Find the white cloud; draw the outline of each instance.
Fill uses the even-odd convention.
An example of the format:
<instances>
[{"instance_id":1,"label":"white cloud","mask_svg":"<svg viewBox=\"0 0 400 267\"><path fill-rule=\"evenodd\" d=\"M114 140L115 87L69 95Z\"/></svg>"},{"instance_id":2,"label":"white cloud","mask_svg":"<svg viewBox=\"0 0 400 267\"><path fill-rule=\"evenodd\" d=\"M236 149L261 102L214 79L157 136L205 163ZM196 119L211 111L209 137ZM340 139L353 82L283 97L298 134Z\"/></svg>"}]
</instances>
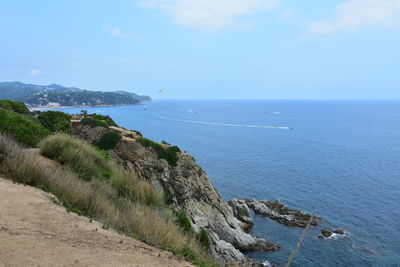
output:
<instances>
[{"instance_id":1,"label":"white cloud","mask_svg":"<svg viewBox=\"0 0 400 267\"><path fill-rule=\"evenodd\" d=\"M36 76L42 74L43 72L37 69L33 69L29 71L29 74L32 76Z\"/></svg>"},{"instance_id":2,"label":"white cloud","mask_svg":"<svg viewBox=\"0 0 400 267\"><path fill-rule=\"evenodd\" d=\"M159 9L171 15L175 23L187 26L202 28L213 31L217 31L230 26L238 24L241 16L248 15L264 10L274 8L281 0L142 0L145 7Z\"/></svg>"},{"instance_id":3,"label":"white cloud","mask_svg":"<svg viewBox=\"0 0 400 267\"><path fill-rule=\"evenodd\" d=\"M337 5L336 19L329 21L324 21L326 20L312 22L306 25L309 32L317 34L329 34L338 31L356 31L368 26L379 27L395 27L400 25L400 0L347 0L347 1Z\"/></svg>"},{"instance_id":4,"label":"white cloud","mask_svg":"<svg viewBox=\"0 0 400 267\"><path fill-rule=\"evenodd\" d=\"M145 38L136 34L132 32L126 32L122 30L120 26L112 26L105 24L102 26L102 30L107 33L113 36L118 37L132 38L138 40L144 40Z\"/></svg>"}]
</instances>

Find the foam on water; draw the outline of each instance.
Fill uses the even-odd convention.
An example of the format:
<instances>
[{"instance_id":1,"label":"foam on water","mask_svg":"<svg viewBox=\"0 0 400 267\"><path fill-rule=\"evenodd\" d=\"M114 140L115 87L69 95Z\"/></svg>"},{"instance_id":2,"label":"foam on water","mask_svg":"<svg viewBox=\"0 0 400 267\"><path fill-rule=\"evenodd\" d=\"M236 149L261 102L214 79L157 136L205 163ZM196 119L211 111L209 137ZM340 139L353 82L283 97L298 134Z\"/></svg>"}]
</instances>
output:
<instances>
[{"instance_id":1,"label":"foam on water","mask_svg":"<svg viewBox=\"0 0 400 267\"><path fill-rule=\"evenodd\" d=\"M263 266L270 267L272 267L272 264L267 260L266 260L262 262Z\"/></svg>"},{"instance_id":2,"label":"foam on water","mask_svg":"<svg viewBox=\"0 0 400 267\"><path fill-rule=\"evenodd\" d=\"M196 124L213 125L218 126L237 127L256 128L275 129L293 130L293 127L283 126L279 126L259 125L250 125L240 124L228 123L212 122L198 121L181 119L175 118L171 118L163 116L158 116L163 119L168 120L180 122Z\"/></svg>"}]
</instances>

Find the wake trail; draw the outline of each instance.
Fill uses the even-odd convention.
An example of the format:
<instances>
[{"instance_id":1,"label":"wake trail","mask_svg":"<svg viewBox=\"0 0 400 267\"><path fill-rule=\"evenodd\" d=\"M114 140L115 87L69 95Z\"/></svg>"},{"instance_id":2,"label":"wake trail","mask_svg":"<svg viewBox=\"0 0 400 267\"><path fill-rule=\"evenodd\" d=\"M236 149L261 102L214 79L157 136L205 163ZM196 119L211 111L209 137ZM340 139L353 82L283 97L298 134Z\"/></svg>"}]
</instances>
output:
<instances>
[{"instance_id":1,"label":"wake trail","mask_svg":"<svg viewBox=\"0 0 400 267\"><path fill-rule=\"evenodd\" d=\"M163 119L168 120L180 122L196 124L211 125L219 126L234 127L256 128L273 129L277 129L290 130L294 129L293 127L283 126L278 126L258 125L252 125L240 124L226 123L212 122L198 121L181 119L173 118L162 116L158 116Z\"/></svg>"}]
</instances>

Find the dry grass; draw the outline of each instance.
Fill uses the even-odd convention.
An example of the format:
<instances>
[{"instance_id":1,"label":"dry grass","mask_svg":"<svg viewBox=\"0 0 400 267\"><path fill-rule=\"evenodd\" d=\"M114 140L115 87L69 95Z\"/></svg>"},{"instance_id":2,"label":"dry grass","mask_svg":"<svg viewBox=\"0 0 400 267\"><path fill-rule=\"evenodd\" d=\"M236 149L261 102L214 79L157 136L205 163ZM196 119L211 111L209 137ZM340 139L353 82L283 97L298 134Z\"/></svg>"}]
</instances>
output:
<instances>
[{"instance_id":1,"label":"dry grass","mask_svg":"<svg viewBox=\"0 0 400 267\"><path fill-rule=\"evenodd\" d=\"M69 167L80 176L79 177L85 180L110 178L109 175L113 167L110 161L105 158L88 144L81 140L72 137L66 134L55 134L43 140L39 143L40 153L46 157L55 160L60 163Z\"/></svg>"},{"instance_id":2,"label":"dry grass","mask_svg":"<svg viewBox=\"0 0 400 267\"><path fill-rule=\"evenodd\" d=\"M23 149L8 136L0 134L0 172L4 173L9 179L45 189L56 195L65 207L80 214L91 216L104 223L105 227L110 227L133 237L163 247L183 256L200 266L214 266L214 264L193 235L185 233L175 224L169 210L162 205L154 206L146 202L146 197L136 197L140 194L149 194L151 186L143 181L132 181L132 177L122 171L118 172L116 166L101 159L79 141L65 135L58 135L42 142L41 149L56 158L58 157L48 141L52 140L56 149L64 150L63 144L73 146L79 143L81 152L97 158L97 163L101 164L118 173L112 173L110 180L100 179L82 179L68 167L58 167L45 161L42 157L38 156ZM71 152L67 153L77 153L71 148ZM136 196L129 197L130 193ZM126 193L121 194L124 189ZM63 138L65 143L61 142Z\"/></svg>"},{"instance_id":3,"label":"dry grass","mask_svg":"<svg viewBox=\"0 0 400 267\"><path fill-rule=\"evenodd\" d=\"M103 180L107 181L122 195L142 204L156 206L160 206L162 198L156 190L148 183L139 179L136 174L124 170L98 152L94 147L83 141L65 134L55 134L41 141L39 145L40 149L40 153L44 156L55 160L68 168L82 179L88 181L95 180Z\"/></svg>"}]
</instances>

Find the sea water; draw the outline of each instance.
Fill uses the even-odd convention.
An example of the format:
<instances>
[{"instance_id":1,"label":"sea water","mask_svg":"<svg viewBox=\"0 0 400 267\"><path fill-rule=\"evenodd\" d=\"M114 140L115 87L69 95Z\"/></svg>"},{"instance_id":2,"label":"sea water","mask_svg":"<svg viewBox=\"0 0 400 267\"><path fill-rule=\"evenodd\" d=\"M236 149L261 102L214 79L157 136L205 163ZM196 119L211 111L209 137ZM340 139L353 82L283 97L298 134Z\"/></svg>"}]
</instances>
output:
<instances>
[{"instance_id":1,"label":"sea water","mask_svg":"<svg viewBox=\"0 0 400 267\"><path fill-rule=\"evenodd\" d=\"M279 200L288 206L309 213L318 206L317 215L323 218L320 226L311 228L308 232L305 240L294 261L292 266L400 266L400 101L280 101L246 100L164 100L142 105L100 108L86 108L89 112L110 115L117 123L125 128L139 130L144 136L157 141L164 140L192 154L207 173L225 201L231 198L253 198L263 200ZM248 256L258 260L283 265L287 260L302 232L303 228L289 228L264 217L254 215L255 225L250 233L278 244L282 249L277 252L248 252ZM346 235L321 240L318 236L322 228L331 229L344 229ZM80 108L62 110L71 113L80 113Z\"/></svg>"}]
</instances>

